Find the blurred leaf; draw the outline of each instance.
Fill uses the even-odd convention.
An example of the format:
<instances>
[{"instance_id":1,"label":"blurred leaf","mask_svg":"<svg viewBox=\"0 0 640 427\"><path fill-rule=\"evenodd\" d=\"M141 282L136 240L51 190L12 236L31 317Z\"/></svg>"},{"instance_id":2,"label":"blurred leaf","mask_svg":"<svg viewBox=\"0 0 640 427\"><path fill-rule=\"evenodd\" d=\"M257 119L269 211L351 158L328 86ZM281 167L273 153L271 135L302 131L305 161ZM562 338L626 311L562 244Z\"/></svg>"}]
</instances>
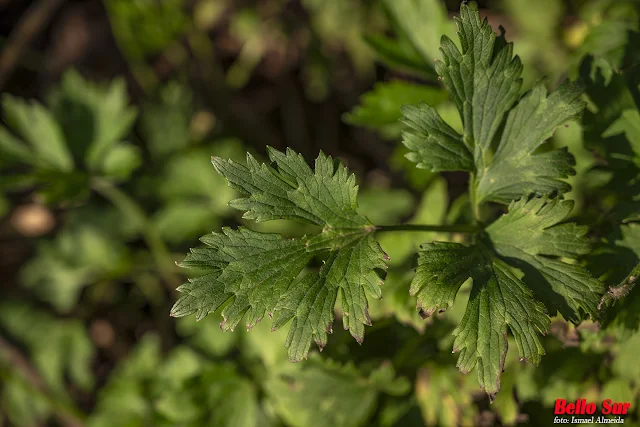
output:
<instances>
[{"instance_id":1,"label":"blurred leaf","mask_svg":"<svg viewBox=\"0 0 640 427\"><path fill-rule=\"evenodd\" d=\"M211 363L186 347L176 347L163 359L160 354L158 336L146 335L131 355L112 373L106 386L101 390L96 411L91 415L88 425L92 427L115 425L140 426L206 425L251 427L256 425L257 413L257 398L253 384L238 375L232 365Z\"/></svg>"},{"instance_id":2,"label":"blurred leaf","mask_svg":"<svg viewBox=\"0 0 640 427\"><path fill-rule=\"evenodd\" d=\"M170 242L180 242L193 239L197 236L202 234L204 230L217 228L219 225L219 216L205 203L200 204L196 202L186 201L176 201L162 208L154 217L154 225L160 234L166 240Z\"/></svg>"},{"instance_id":3,"label":"blurred leaf","mask_svg":"<svg viewBox=\"0 0 640 427\"><path fill-rule=\"evenodd\" d=\"M374 410L378 394L391 391L395 394L406 392L406 384L399 383L388 390L389 382L394 376L392 367L383 367L368 378L361 376L352 365L341 365L326 359L313 358L297 369L293 369L289 372L280 374L269 379L266 384L267 395L274 405L277 412L287 424L296 427L308 427L332 425L337 427L360 426L364 425ZM383 379L383 384L378 383Z\"/></svg>"},{"instance_id":4,"label":"blurred leaf","mask_svg":"<svg viewBox=\"0 0 640 427\"><path fill-rule=\"evenodd\" d=\"M210 425L229 427L255 427L258 413L256 389L251 382L237 375L233 369L227 365L214 368L204 374L202 381L206 388L206 408L216 408L210 416Z\"/></svg>"},{"instance_id":5,"label":"blurred leaf","mask_svg":"<svg viewBox=\"0 0 640 427\"><path fill-rule=\"evenodd\" d=\"M625 402L629 401L631 396L635 396L632 390L628 380L624 378L614 378L604 384L601 394L604 398L610 399L614 402Z\"/></svg>"},{"instance_id":6,"label":"blurred leaf","mask_svg":"<svg viewBox=\"0 0 640 427\"><path fill-rule=\"evenodd\" d=\"M410 213L414 204L412 194L406 190L394 189L368 188L360 192L358 203L359 204L358 211L363 215L367 217L375 224L389 224L398 222L404 217Z\"/></svg>"},{"instance_id":7,"label":"blurred leaf","mask_svg":"<svg viewBox=\"0 0 640 427\"><path fill-rule=\"evenodd\" d=\"M469 381L459 376L454 368L450 366L441 366L435 363L429 363L419 371L416 381L416 396L425 424L430 426L435 425L446 427L451 427L473 424L477 409L473 406L470 392Z\"/></svg>"},{"instance_id":8,"label":"blurred leaf","mask_svg":"<svg viewBox=\"0 0 640 427\"><path fill-rule=\"evenodd\" d=\"M616 357L613 361L612 368L613 372L621 377L630 379L634 381L640 380L640 366L635 361L640 351L640 333L636 332L627 340L619 346ZM626 399L621 399L619 401L623 401Z\"/></svg>"},{"instance_id":9,"label":"blurred leaf","mask_svg":"<svg viewBox=\"0 0 640 427\"><path fill-rule=\"evenodd\" d=\"M401 30L404 36L408 38L426 61L430 61L440 57L440 40L443 35L453 36L454 32L454 26L452 21L448 19L447 10L444 3L440 0L384 0L384 4Z\"/></svg>"},{"instance_id":10,"label":"blurred leaf","mask_svg":"<svg viewBox=\"0 0 640 427\"><path fill-rule=\"evenodd\" d=\"M413 275L413 271L401 272L396 269L392 269L388 274L385 280L384 291L384 298L377 300L372 300L369 308L370 316L374 321L391 316L394 316L397 321L401 323L412 327L422 333L428 324L418 313L416 309L416 302L414 297L410 296L407 290L409 288Z\"/></svg>"},{"instance_id":11,"label":"blurred leaf","mask_svg":"<svg viewBox=\"0 0 640 427\"><path fill-rule=\"evenodd\" d=\"M8 366L3 366L0 362L0 375L2 379L2 383L0 389L0 411L8 420L13 426L33 426L43 423L47 418L50 413L51 408L45 397L40 394L12 367Z\"/></svg>"},{"instance_id":12,"label":"blurred leaf","mask_svg":"<svg viewBox=\"0 0 640 427\"><path fill-rule=\"evenodd\" d=\"M390 66L431 77L435 77L433 61L440 56L440 39L443 34L453 35L454 29L453 22L448 19L446 6L439 0L384 0L384 5L389 15L396 34L396 40L378 35L371 35L367 37L367 41L377 54L380 59L386 62Z\"/></svg>"},{"instance_id":13,"label":"blurred leaf","mask_svg":"<svg viewBox=\"0 0 640 427\"><path fill-rule=\"evenodd\" d=\"M87 198L89 194L90 175L106 177L124 181L141 163L139 151L121 140L129 131L136 116L136 110L128 105L128 97L123 80L116 80L108 86L95 85L85 80L74 70L64 74L61 85L52 92L48 104L50 109L34 101L30 103L5 95L2 103L8 125L18 135L22 136L28 144L22 142L10 134L8 130L0 126L0 153L9 160L4 162L3 167L28 166L31 180L28 185L37 185L47 202L71 202Z\"/></svg>"},{"instance_id":14,"label":"blurred leaf","mask_svg":"<svg viewBox=\"0 0 640 427\"><path fill-rule=\"evenodd\" d=\"M261 360L268 373L275 373L280 366L289 367L287 351L280 343L286 341L287 333L284 329L273 331L267 322L261 322L253 328L242 335L241 346L243 357L254 358Z\"/></svg>"},{"instance_id":15,"label":"blurred leaf","mask_svg":"<svg viewBox=\"0 0 640 427\"><path fill-rule=\"evenodd\" d=\"M142 163L139 151L137 147L120 145L112 148L105 156L103 162L102 169L106 177L107 176L123 181L128 179L133 170L137 169Z\"/></svg>"},{"instance_id":16,"label":"blurred leaf","mask_svg":"<svg viewBox=\"0 0 640 427\"><path fill-rule=\"evenodd\" d=\"M60 311L65 312L70 311L76 304L81 292L84 287L101 280L108 280L119 276L128 270L128 250L121 242L113 238L106 230L87 225L72 225L59 233L53 241L45 240L40 241L38 245L36 255L25 264L21 271L21 280L26 286L34 288L37 293L42 299L51 303Z\"/></svg>"},{"instance_id":17,"label":"blurred leaf","mask_svg":"<svg viewBox=\"0 0 640 427\"><path fill-rule=\"evenodd\" d=\"M181 0L164 0L160 2L145 0L108 0L105 4L113 31L120 48L124 49L127 56L136 61L140 61L149 55L159 53L173 43L179 35L187 29L188 21L185 8L185 2Z\"/></svg>"},{"instance_id":18,"label":"blurred leaf","mask_svg":"<svg viewBox=\"0 0 640 427\"><path fill-rule=\"evenodd\" d=\"M193 101L191 93L187 87L176 82L171 82L160 89L157 99L150 100L143 105L140 125L145 138L146 145L154 158L160 159L185 148L191 140L189 127L193 110Z\"/></svg>"},{"instance_id":19,"label":"blurred leaf","mask_svg":"<svg viewBox=\"0 0 640 427\"><path fill-rule=\"evenodd\" d=\"M55 390L64 390L66 376L74 384L86 391L93 387L94 377L90 368L94 354L94 349L85 329L80 320L59 320L42 311L37 310L26 304L15 301L3 301L0 305L0 325L12 336L24 344L29 350L29 355L48 386Z\"/></svg>"},{"instance_id":20,"label":"blurred leaf","mask_svg":"<svg viewBox=\"0 0 640 427\"><path fill-rule=\"evenodd\" d=\"M493 402L493 409L500 417L502 424L507 425L516 425L518 420L519 410L519 406L512 391L519 373L516 369L505 370L505 371L501 378L501 389L505 391L499 394ZM514 344L511 341L510 344Z\"/></svg>"},{"instance_id":21,"label":"blurred leaf","mask_svg":"<svg viewBox=\"0 0 640 427\"><path fill-rule=\"evenodd\" d=\"M74 168L73 159L67 148L61 128L50 111L35 101L29 102L16 98L8 94L3 94L2 105L7 123L17 133L27 141L33 154L28 156L23 153L20 157L29 159L34 163L41 167L62 172L69 172ZM0 148L8 147L8 155L25 151L21 148L14 145L20 143L16 140L4 137Z\"/></svg>"},{"instance_id":22,"label":"blurred leaf","mask_svg":"<svg viewBox=\"0 0 640 427\"><path fill-rule=\"evenodd\" d=\"M399 121L402 115L400 108L405 104L416 104L420 102L424 102L434 107L447 99L448 95L443 89L397 80L395 81L377 83L371 91L367 92L361 97L360 104L344 117L345 121L353 125L366 127L380 131L382 135L389 139L394 139L398 137L403 126Z\"/></svg>"},{"instance_id":23,"label":"blurred leaf","mask_svg":"<svg viewBox=\"0 0 640 427\"><path fill-rule=\"evenodd\" d=\"M381 246L389 256L389 263L392 265L400 265L406 262L408 258L418 252L419 246L425 242L444 238L442 234L431 232L395 232L397 233L380 234L379 241ZM446 182L443 178L436 178L429 187L423 194L422 198L412 218L407 221L408 224L430 224L437 225L444 224L445 216L448 203L447 187ZM381 201L386 199L380 198Z\"/></svg>"},{"instance_id":24,"label":"blurred leaf","mask_svg":"<svg viewBox=\"0 0 640 427\"><path fill-rule=\"evenodd\" d=\"M107 85L94 84L86 80L76 71L71 70L64 74L61 85L51 93L48 104L64 132L66 143L72 152L78 164L84 161L88 169L97 174L103 173L109 176L105 163L113 151L125 146L122 140L129 132L137 115L136 108L128 106L128 94L124 80L118 78ZM128 167L139 167L139 159L138 163L130 161ZM129 155L138 156L138 152ZM130 168L125 175L131 172Z\"/></svg>"},{"instance_id":25,"label":"blurred leaf","mask_svg":"<svg viewBox=\"0 0 640 427\"><path fill-rule=\"evenodd\" d=\"M574 61L573 70L587 55L594 58L589 71L592 75L599 72L603 74L605 85L608 85L615 74L619 74L624 69L638 64L638 31L640 27L640 8L637 2L633 0L618 0L614 1L606 0L604 1L592 1L582 9L582 18L586 25L586 34L582 42L573 54Z\"/></svg>"},{"instance_id":26,"label":"blurred leaf","mask_svg":"<svg viewBox=\"0 0 640 427\"><path fill-rule=\"evenodd\" d=\"M208 321L195 323L186 318L181 319L177 319L177 331L179 335L186 338L191 345L211 356L223 356L229 353L237 344L239 338L238 334L232 334L224 333L216 322Z\"/></svg>"},{"instance_id":27,"label":"blurred leaf","mask_svg":"<svg viewBox=\"0 0 640 427\"><path fill-rule=\"evenodd\" d=\"M393 39L377 34L370 34L365 37L366 42L380 60L390 67L403 71L426 77L435 78L435 74L432 63L422 58L420 53L411 44L406 38L400 37L397 39Z\"/></svg>"},{"instance_id":28,"label":"blurred leaf","mask_svg":"<svg viewBox=\"0 0 640 427\"><path fill-rule=\"evenodd\" d=\"M165 203L156 213L153 218L154 225L162 236L170 242L181 242L193 240L207 231L218 227L220 216L230 213L228 202L233 198L234 192L227 184L225 179L216 173L210 162L211 154L218 154L236 158L242 147L236 140L223 140L207 148L199 148L195 150L184 151L170 158L160 179L157 191Z\"/></svg>"},{"instance_id":29,"label":"blurred leaf","mask_svg":"<svg viewBox=\"0 0 640 427\"><path fill-rule=\"evenodd\" d=\"M322 53L326 55L326 52L346 52L358 75L368 74L373 72L371 53L365 47L362 36L370 27L375 27L379 18L374 7L375 3L343 1L339 0L302 0L301 3L309 15L313 32L317 35ZM331 56L324 60L332 61Z\"/></svg>"}]
</instances>

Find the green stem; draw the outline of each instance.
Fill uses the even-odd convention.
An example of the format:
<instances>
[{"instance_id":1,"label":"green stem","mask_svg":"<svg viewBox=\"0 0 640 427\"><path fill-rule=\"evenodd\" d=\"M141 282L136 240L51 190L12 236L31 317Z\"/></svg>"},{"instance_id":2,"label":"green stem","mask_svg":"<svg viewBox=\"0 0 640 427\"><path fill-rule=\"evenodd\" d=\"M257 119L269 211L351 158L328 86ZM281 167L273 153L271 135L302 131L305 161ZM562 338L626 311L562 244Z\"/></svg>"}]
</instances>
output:
<instances>
[{"instance_id":1,"label":"green stem","mask_svg":"<svg viewBox=\"0 0 640 427\"><path fill-rule=\"evenodd\" d=\"M179 280L174 274L172 270L173 261L167 248L163 240L158 234L143 210L132 198L108 181L97 178L94 178L92 182L92 188L108 200L121 211L142 235L156 264L162 276L169 285L176 288L179 284Z\"/></svg>"},{"instance_id":2,"label":"green stem","mask_svg":"<svg viewBox=\"0 0 640 427\"><path fill-rule=\"evenodd\" d=\"M475 225L468 225L464 224L456 225L438 225L416 224L401 224L395 225L376 226L376 232L396 231L433 232L446 232L469 233L475 233L481 231L481 228Z\"/></svg>"}]
</instances>

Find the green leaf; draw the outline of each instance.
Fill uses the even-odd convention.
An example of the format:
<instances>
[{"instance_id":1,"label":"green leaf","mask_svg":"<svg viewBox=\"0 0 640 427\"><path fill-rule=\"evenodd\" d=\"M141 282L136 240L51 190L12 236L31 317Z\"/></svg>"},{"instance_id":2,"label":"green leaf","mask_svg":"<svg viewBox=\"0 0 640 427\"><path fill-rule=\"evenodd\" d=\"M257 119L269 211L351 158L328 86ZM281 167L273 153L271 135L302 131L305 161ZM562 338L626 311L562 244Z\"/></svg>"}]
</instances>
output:
<instances>
[{"instance_id":1,"label":"green leaf","mask_svg":"<svg viewBox=\"0 0 640 427\"><path fill-rule=\"evenodd\" d=\"M46 106L34 101L28 102L7 95L3 96L2 104L9 129L0 126L0 167L7 168L15 165L28 166L29 187L37 186L41 196L48 203L61 202L73 203L83 201L90 195L91 176L102 176L117 180L127 180L132 172L142 164L141 154L138 148L122 141L131 128L136 117L136 110L128 105L128 94L123 80L114 80L108 87L90 83L74 70L64 74L61 85L52 91ZM6 187L10 189L22 187L15 183L9 183Z\"/></svg>"},{"instance_id":2,"label":"green leaf","mask_svg":"<svg viewBox=\"0 0 640 427\"><path fill-rule=\"evenodd\" d=\"M215 408L210 418L210 425L229 427L256 427L258 412L257 391L254 384L246 378L241 377L229 366L213 367L205 373L202 382L206 386L207 396L207 403L200 408Z\"/></svg>"},{"instance_id":3,"label":"green leaf","mask_svg":"<svg viewBox=\"0 0 640 427\"><path fill-rule=\"evenodd\" d=\"M75 306L82 290L90 284L98 281L117 277L127 270L129 254L127 248L104 229L85 224L79 224L62 230L53 241L43 240L38 243L35 256L27 261L21 271L21 280L24 285L34 289L39 297L51 303L61 312L68 312Z\"/></svg>"},{"instance_id":4,"label":"green leaf","mask_svg":"<svg viewBox=\"0 0 640 427\"><path fill-rule=\"evenodd\" d=\"M604 78L605 84L608 85L614 76L619 74L630 68L637 59L638 48L637 46L640 14L638 10L637 3L632 0L622 0L614 2L608 1L594 2L585 7L581 21L589 24L583 31L587 32L583 41L573 54L577 62L590 55L593 59L589 69L591 73L601 72Z\"/></svg>"},{"instance_id":5,"label":"green leaf","mask_svg":"<svg viewBox=\"0 0 640 427\"><path fill-rule=\"evenodd\" d=\"M512 44L508 44L501 35L498 39L485 18L482 22L479 13L462 4L460 11L460 18L456 18L461 46L461 51L447 35L442 37L441 46L443 61L436 62L436 69L450 93L463 120L465 145L472 150L477 168L484 168L493 139L499 129L505 115L517 100L522 82L520 78L522 67L520 60L512 55Z\"/></svg>"},{"instance_id":6,"label":"green leaf","mask_svg":"<svg viewBox=\"0 0 640 427\"><path fill-rule=\"evenodd\" d=\"M603 287L602 283L591 276L589 272L578 264L565 262L557 257L576 258L589 252L589 243L586 237L587 228L571 223L561 224L570 214L573 209L573 201L548 200L541 198L535 198L530 200L522 199L511 204L508 212L488 227L486 231L495 251L501 256L512 262L525 273L524 280L533 291L538 299L544 302L551 314L558 310L567 320L577 323L587 314L595 318Z\"/></svg>"},{"instance_id":7,"label":"green leaf","mask_svg":"<svg viewBox=\"0 0 640 427\"><path fill-rule=\"evenodd\" d=\"M446 6L440 0L384 0L384 5L394 19L395 24L397 25L403 36L407 38L421 55L424 60L431 62L434 58L438 57L438 42L443 34L452 34L454 29L452 23L448 18Z\"/></svg>"},{"instance_id":8,"label":"green leaf","mask_svg":"<svg viewBox=\"0 0 640 427\"><path fill-rule=\"evenodd\" d=\"M103 160L102 169L104 176L110 177L122 181L127 180L135 169L142 165L142 160L140 151L137 147L121 144L119 144L112 147L105 156Z\"/></svg>"},{"instance_id":9,"label":"green leaf","mask_svg":"<svg viewBox=\"0 0 640 427\"><path fill-rule=\"evenodd\" d=\"M477 365L479 382L492 399L500 388L500 378L507 352L507 328L513 333L521 357L537 365L545 351L537 334L545 334L549 329L549 319L544 308L553 315L557 310L566 318L577 323L587 314L595 318L604 286L581 266L568 260L589 253L590 247L586 236L587 228L571 223L561 223L571 214L573 202L542 198L524 198L509 205L509 211L487 227L477 243L472 246L448 242L424 243L419 253L418 266L409 292L417 297L419 313L424 317L450 309L462 285L471 278L472 288L465 314L455 331L454 351L460 353L457 365L462 372L468 372ZM515 267L524 273L523 278L514 274Z\"/></svg>"},{"instance_id":10,"label":"green leaf","mask_svg":"<svg viewBox=\"0 0 640 427\"><path fill-rule=\"evenodd\" d=\"M285 239L278 235L255 232L244 228L236 230L223 227L223 233L214 233L201 239L208 247L200 249L194 249L181 264L182 267L198 269L207 273L178 288L179 291L185 293L176 303L172 309L171 315L179 317L195 313L197 321L215 311L225 302L232 299L222 312L224 320L220 327L225 330L233 330L248 310L247 329L259 322L267 310L272 315L277 301L311 258L301 240Z\"/></svg>"},{"instance_id":11,"label":"green leaf","mask_svg":"<svg viewBox=\"0 0 640 427\"><path fill-rule=\"evenodd\" d=\"M395 81L377 83L371 91L365 93L360 100L360 104L344 116L345 121L353 125L362 126L380 131L384 137L395 138L399 133L402 126L397 122L401 117L401 106L405 104L412 104L420 102L425 102L435 107L447 99L447 93L441 89L397 80Z\"/></svg>"},{"instance_id":12,"label":"green leaf","mask_svg":"<svg viewBox=\"0 0 640 427\"><path fill-rule=\"evenodd\" d=\"M377 34L368 36L364 39L375 52L379 59L391 67L421 76L425 76L431 79L435 77L433 62L438 55L438 41L441 35L453 33L453 23L448 19L447 10L443 3L438 0L384 0L383 3L396 37L394 39Z\"/></svg>"},{"instance_id":13,"label":"green leaf","mask_svg":"<svg viewBox=\"0 0 640 427\"><path fill-rule=\"evenodd\" d=\"M486 200L507 203L522 196L531 194L540 195L566 192L571 189L568 183L558 180L576 174L572 167L575 163L572 155L565 149L551 151L539 154L534 152L552 136L555 129L578 118L585 105L581 98L583 91L578 85L565 84L549 95L543 84L538 82L532 90L522 97L516 107L509 112L496 153L490 165L480 176L477 188L478 201Z\"/></svg>"},{"instance_id":14,"label":"green leaf","mask_svg":"<svg viewBox=\"0 0 640 427\"><path fill-rule=\"evenodd\" d=\"M412 44L405 38L401 37L396 40L377 34L365 35L365 41L370 48L374 51L377 57L388 66L397 69L418 75L432 78L436 76L430 61L424 59Z\"/></svg>"},{"instance_id":15,"label":"green leaf","mask_svg":"<svg viewBox=\"0 0 640 427\"><path fill-rule=\"evenodd\" d=\"M535 300L531 292L510 270L504 262L494 257L485 249L478 247L469 247L456 243L435 242L423 245L419 254L418 268L411 290L412 294L417 296L421 313L426 317L438 310L443 311L450 307L461 285L470 277L473 281L473 286L463 319L454 332L454 352L460 352L457 365L463 373L469 373L477 364L479 383L493 400L500 387L500 375L503 369L507 350L507 328L511 330L516 341L520 356L537 365L545 352L537 334L545 334L549 327L549 319L544 310L544 306Z\"/></svg>"},{"instance_id":16,"label":"green leaf","mask_svg":"<svg viewBox=\"0 0 640 427\"><path fill-rule=\"evenodd\" d=\"M60 87L53 91L49 99L51 109L62 128L68 145L76 157L85 163L87 167L95 173L104 172L110 176L109 170L117 169L121 170L126 167L112 164L127 161L126 169L130 169L139 166L139 154L132 147L124 149L120 142L129 132L137 115L136 109L128 105L128 95L124 80L117 79L107 85L94 84L84 79L78 72L72 70L64 74ZM109 153L115 149L124 152L116 155ZM131 155L136 160L130 160Z\"/></svg>"},{"instance_id":17,"label":"green leaf","mask_svg":"<svg viewBox=\"0 0 640 427\"><path fill-rule=\"evenodd\" d=\"M506 203L523 196L565 193L571 186L560 180L574 174L573 166L576 162L566 149L537 153L538 149L550 138L557 127L577 118L586 104L580 100L582 89L575 84L566 84L549 94L542 83L538 83L530 92L520 97L522 65L518 57L514 57L512 44L505 41L504 34L497 37L486 20L481 20L478 12L463 4L460 11L460 18L456 18L461 49L446 35L442 37L441 46L444 60L436 62L436 69L456 106L463 123L463 131L461 135L448 126L431 105L405 106L403 110L404 121L412 129L405 133L403 143L411 150L407 157L420 167L438 171L468 171L474 174L472 183L476 204L490 201Z\"/></svg>"},{"instance_id":18,"label":"green leaf","mask_svg":"<svg viewBox=\"0 0 640 427\"><path fill-rule=\"evenodd\" d=\"M31 359L49 388L59 392L65 390L65 378L69 378L71 382L83 390L89 390L93 385L94 378L90 368L94 354L94 349L83 324L78 320L66 320L56 319L44 311L40 311L29 305L14 301L3 301L0 305L0 324L13 338L18 340L28 348Z\"/></svg>"},{"instance_id":19,"label":"green leaf","mask_svg":"<svg viewBox=\"0 0 640 427\"><path fill-rule=\"evenodd\" d=\"M436 109L429 105L419 104L418 106L406 105L402 107L403 123L411 129L403 133L403 143L411 152L405 156L411 161L417 164L417 168L428 169L434 172L441 171L474 171L473 157L463 142L463 138L441 118Z\"/></svg>"},{"instance_id":20,"label":"green leaf","mask_svg":"<svg viewBox=\"0 0 640 427\"><path fill-rule=\"evenodd\" d=\"M100 390L98 402L87 423L90 427L100 427L114 425L141 426L207 425L252 427L256 425L258 409L255 386L248 380L237 373L233 365L209 360L187 347L176 347L164 358L161 353L159 336L146 334L129 356L118 365L111 374L105 386Z\"/></svg>"},{"instance_id":21,"label":"green leaf","mask_svg":"<svg viewBox=\"0 0 640 427\"><path fill-rule=\"evenodd\" d=\"M219 217L211 211L210 207L196 201L192 202L188 201L177 201L164 207L156 213L153 219L154 226L165 240L172 243L187 241L191 241L204 231L219 225Z\"/></svg>"},{"instance_id":22,"label":"green leaf","mask_svg":"<svg viewBox=\"0 0 640 427\"><path fill-rule=\"evenodd\" d=\"M193 113L193 101L190 89L176 82L170 82L160 89L157 98L147 102L143 106L140 123L141 129L145 138L146 145L154 158L160 159L175 153L179 154L180 150L184 150L191 139L190 126Z\"/></svg>"},{"instance_id":23,"label":"green leaf","mask_svg":"<svg viewBox=\"0 0 640 427\"><path fill-rule=\"evenodd\" d=\"M349 174L342 164L321 153L313 171L300 156L289 149L286 154L269 148L269 154L277 169L257 162L251 155L247 155L247 167L230 160L212 159L217 171L227 178L231 187L243 193L246 197L230 201L231 206L245 211L244 217L260 222L275 219L292 219L322 227L320 233L299 239L285 239L279 235L256 232L242 228L235 230L227 229L202 238L207 248L193 250L181 265L206 273L177 288L184 294L172 308L172 316L183 316L195 313L198 320L225 304L221 328L232 331L247 313L246 327L250 328L262 319L265 313L278 316L273 325L276 330L291 320L290 331L286 343L291 361L307 357L310 344L314 339L322 349L333 320L333 308L340 293L343 310L343 325L359 343L364 339L364 325L371 325L365 291L380 299L381 273L386 270L386 256L372 236L375 226L357 212L357 187L354 176ZM327 253L325 264L318 273L310 272L296 282L297 277L313 256Z\"/></svg>"},{"instance_id":24,"label":"green leaf","mask_svg":"<svg viewBox=\"0 0 640 427\"><path fill-rule=\"evenodd\" d=\"M9 154L22 160L31 160L40 167L67 172L71 171L74 167L73 158L68 150L60 127L49 110L35 101L27 102L4 93L2 101L2 105L7 123L14 130L27 141L33 154L29 155L23 147L2 128L2 134L0 147Z\"/></svg>"},{"instance_id":25,"label":"green leaf","mask_svg":"<svg viewBox=\"0 0 640 427\"><path fill-rule=\"evenodd\" d=\"M640 112L636 109L627 109L622 111L619 118L614 122L611 125L602 135L602 137L608 137L623 133L624 133L636 158L636 165L640 167Z\"/></svg>"},{"instance_id":26,"label":"green leaf","mask_svg":"<svg viewBox=\"0 0 640 427\"><path fill-rule=\"evenodd\" d=\"M3 383L0 392L0 407L2 407L3 414L10 423L5 425L26 426L30 426L42 424L47 420L51 413L51 406L45 395L34 389L32 385L22 376L14 366L10 365L5 366L4 360L0 360L0 371L3 377Z\"/></svg>"},{"instance_id":27,"label":"green leaf","mask_svg":"<svg viewBox=\"0 0 640 427\"><path fill-rule=\"evenodd\" d=\"M453 427L463 425L473 425L477 410L472 401L472 389L466 377L459 377L452 366L430 362L418 371L415 390L417 400L422 416L426 425L436 425L448 427ZM437 401L439 405L433 405Z\"/></svg>"},{"instance_id":28,"label":"green leaf","mask_svg":"<svg viewBox=\"0 0 640 427\"><path fill-rule=\"evenodd\" d=\"M406 380L398 383L392 368L384 366L373 372L369 378L363 376L351 365L340 365L330 360L313 359L291 372L273 376L266 383L267 394L276 411L288 425L296 427L310 427L330 425L344 427L364 425L375 408L379 393L389 392L404 394L407 390Z\"/></svg>"}]
</instances>

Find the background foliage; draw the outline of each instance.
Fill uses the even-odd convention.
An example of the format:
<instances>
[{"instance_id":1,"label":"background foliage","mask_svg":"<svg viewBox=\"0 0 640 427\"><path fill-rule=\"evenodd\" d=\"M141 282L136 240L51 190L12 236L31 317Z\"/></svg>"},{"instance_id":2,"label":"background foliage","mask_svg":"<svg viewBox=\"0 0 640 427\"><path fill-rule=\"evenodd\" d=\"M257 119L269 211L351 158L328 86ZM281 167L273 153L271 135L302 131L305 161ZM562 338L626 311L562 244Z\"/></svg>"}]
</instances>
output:
<instances>
[{"instance_id":1,"label":"background foliage","mask_svg":"<svg viewBox=\"0 0 640 427\"><path fill-rule=\"evenodd\" d=\"M471 290L467 283L448 312L423 320L416 311L416 298L409 295L419 245L436 239L462 240L433 232L380 234L380 244L390 258L382 299L369 301L371 322L362 347L338 326L322 354L312 347L308 360L292 365L284 345L287 330L270 331L266 321L247 331L221 332L218 312L200 321L168 317L186 272L173 265L209 231L250 224L226 203L239 196L211 166L211 155L243 162L248 150L259 162L268 161L266 146L295 149L310 163L320 150L345 162L360 184L358 213L375 223L457 224L470 221L467 174L452 171L436 175L405 158L401 105L423 102L433 107L455 131L463 128L454 105L434 70L442 33L454 38L459 3L439 0L174 0L0 1L0 109L0 425L125 426L390 426L549 425L556 398L633 401L627 424L639 424L640 414L640 313L639 290L611 289L601 303L610 308L602 319L574 324L553 316L549 334L541 338L546 354L537 368L518 360L517 352L508 352L499 392L491 404L473 374L462 376L450 351ZM496 32L502 26L524 64L522 93L544 76L546 89L555 89L564 79L581 79L588 105L581 119L558 129L547 149L567 147L576 159L576 174L568 179L575 205L568 218L587 227L594 250L578 262L610 286L624 280L640 258L640 70L640 3L633 0L488 0L474 3ZM298 237L316 233L314 227L274 220L251 228ZM504 209L490 204L485 215L496 216Z\"/></svg>"}]
</instances>

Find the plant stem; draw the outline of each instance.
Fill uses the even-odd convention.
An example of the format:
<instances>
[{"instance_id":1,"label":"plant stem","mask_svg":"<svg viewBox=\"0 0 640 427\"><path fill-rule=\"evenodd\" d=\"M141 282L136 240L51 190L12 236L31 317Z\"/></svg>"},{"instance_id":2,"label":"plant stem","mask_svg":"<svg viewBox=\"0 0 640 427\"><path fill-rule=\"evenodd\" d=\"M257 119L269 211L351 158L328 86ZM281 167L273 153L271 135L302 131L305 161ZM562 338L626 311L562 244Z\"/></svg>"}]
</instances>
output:
<instances>
[{"instance_id":1,"label":"plant stem","mask_svg":"<svg viewBox=\"0 0 640 427\"><path fill-rule=\"evenodd\" d=\"M108 181L97 178L94 178L92 182L92 188L108 200L122 212L134 225L141 233L157 266L161 275L168 284L174 288L180 284L178 279L172 270L173 261L167 248L161 237L159 236L143 210L132 198Z\"/></svg>"},{"instance_id":2,"label":"plant stem","mask_svg":"<svg viewBox=\"0 0 640 427\"><path fill-rule=\"evenodd\" d=\"M477 201L476 188L476 173L470 173L469 180L469 192L470 202L473 214L474 219L476 223L481 223L480 216L479 205Z\"/></svg>"},{"instance_id":3,"label":"plant stem","mask_svg":"<svg viewBox=\"0 0 640 427\"><path fill-rule=\"evenodd\" d=\"M601 313L607 309L617 300L628 295L635 286L636 282L640 280L640 261L632 270L622 282L615 286L611 286L603 296L597 308Z\"/></svg>"},{"instance_id":4,"label":"plant stem","mask_svg":"<svg viewBox=\"0 0 640 427\"><path fill-rule=\"evenodd\" d=\"M475 225L468 225L464 224L456 225L438 225L416 224L401 224L395 225L376 226L376 232L397 231L406 231L423 232L425 231L440 232L475 233L481 230L481 228Z\"/></svg>"}]
</instances>

